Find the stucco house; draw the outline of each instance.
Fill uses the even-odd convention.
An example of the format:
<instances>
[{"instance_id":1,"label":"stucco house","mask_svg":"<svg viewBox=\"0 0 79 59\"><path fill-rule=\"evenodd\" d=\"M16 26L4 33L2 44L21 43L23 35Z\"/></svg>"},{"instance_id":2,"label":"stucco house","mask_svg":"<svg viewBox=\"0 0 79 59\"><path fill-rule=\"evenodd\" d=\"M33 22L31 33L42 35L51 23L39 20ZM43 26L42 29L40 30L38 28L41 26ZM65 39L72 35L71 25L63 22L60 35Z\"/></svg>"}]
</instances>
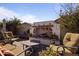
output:
<instances>
[{"instance_id":1,"label":"stucco house","mask_svg":"<svg viewBox=\"0 0 79 59\"><path fill-rule=\"evenodd\" d=\"M60 39L60 24L57 23L53 21L44 21L40 22L34 22L31 27L30 29L30 33L33 35L39 35L45 33L49 33L56 34Z\"/></svg>"}]
</instances>

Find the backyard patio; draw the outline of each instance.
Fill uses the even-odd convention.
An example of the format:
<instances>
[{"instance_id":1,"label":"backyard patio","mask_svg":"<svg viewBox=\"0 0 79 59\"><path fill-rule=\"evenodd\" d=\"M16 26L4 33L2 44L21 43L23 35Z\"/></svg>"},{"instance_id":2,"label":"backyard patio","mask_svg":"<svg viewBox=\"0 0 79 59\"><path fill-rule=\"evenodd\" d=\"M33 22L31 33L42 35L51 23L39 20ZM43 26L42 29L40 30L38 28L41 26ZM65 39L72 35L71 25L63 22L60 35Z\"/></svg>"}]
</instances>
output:
<instances>
[{"instance_id":1,"label":"backyard patio","mask_svg":"<svg viewBox=\"0 0 79 59\"><path fill-rule=\"evenodd\" d=\"M23 41L15 41L12 46L12 44L8 44L8 43L6 45L3 46L3 45L0 45L1 46L4 48L8 49L8 50L12 51L14 54L16 56L17 55L17 56L28 56L29 55L29 56L38 56L38 54L40 51L45 50L47 46L48 47L47 45L44 45L39 43L31 42L29 40L23 40ZM32 52L31 54L28 53L28 54L24 54L27 53L28 50L30 50L28 49L28 50L25 50L26 48L30 47L30 49L31 49L32 46L33 51L29 51ZM24 47L23 44L26 44ZM24 50L25 50L25 51Z\"/></svg>"}]
</instances>

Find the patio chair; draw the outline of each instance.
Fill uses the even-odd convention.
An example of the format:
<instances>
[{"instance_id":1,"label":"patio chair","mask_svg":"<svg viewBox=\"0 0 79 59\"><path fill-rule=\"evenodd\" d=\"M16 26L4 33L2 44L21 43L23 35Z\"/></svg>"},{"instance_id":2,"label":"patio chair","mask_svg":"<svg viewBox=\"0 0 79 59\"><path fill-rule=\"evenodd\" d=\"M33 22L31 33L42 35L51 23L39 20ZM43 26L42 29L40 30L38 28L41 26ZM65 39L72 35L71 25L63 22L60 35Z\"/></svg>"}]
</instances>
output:
<instances>
[{"instance_id":1,"label":"patio chair","mask_svg":"<svg viewBox=\"0 0 79 59\"><path fill-rule=\"evenodd\" d=\"M0 46L0 56L14 56L14 53L11 51L7 49Z\"/></svg>"},{"instance_id":2,"label":"patio chair","mask_svg":"<svg viewBox=\"0 0 79 59\"><path fill-rule=\"evenodd\" d=\"M79 49L79 34L75 33L66 33L66 34L63 40L63 45L58 45L60 46L56 45L52 44L54 45L50 45L50 48L54 51L55 51L60 55L70 56L74 55L72 56L79 55L79 51L78 53Z\"/></svg>"},{"instance_id":3,"label":"patio chair","mask_svg":"<svg viewBox=\"0 0 79 59\"><path fill-rule=\"evenodd\" d=\"M8 31L10 32L4 32L3 35L4 39L4 43L11 43L11 44L15 41L19 39L20 38L15 38L12 32Z\"/></svg>"},{"instance_id":4,"label":"patio chair","mask_svg":"<svg viewBox=\"0 0 79 59\"><path fill-rule=\"evenodd\" d=\"M7 44L2 47L10 51L15 55L13 56L25 56L23 55L28 56L30 56L32 52L30 51L29 50L30 47L27 47L27 48L23 50L21 47L17 46L16 47L10 44ZM6 55L9 56L11 55Z\"/></svg>"}]
</instances>

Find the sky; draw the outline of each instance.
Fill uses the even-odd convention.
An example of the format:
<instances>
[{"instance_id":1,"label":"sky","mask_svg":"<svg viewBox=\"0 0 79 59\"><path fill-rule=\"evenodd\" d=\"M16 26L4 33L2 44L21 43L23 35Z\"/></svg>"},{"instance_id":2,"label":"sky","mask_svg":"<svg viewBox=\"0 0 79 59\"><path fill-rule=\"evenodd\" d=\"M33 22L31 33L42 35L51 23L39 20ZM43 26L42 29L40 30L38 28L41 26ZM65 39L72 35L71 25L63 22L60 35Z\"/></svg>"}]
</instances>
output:
<instances>
[{"instance_id":1,"label":"sky","mask_svg":"<svg viewBox=\"0 0 79 59\"><path fill-rule=\"evenodd\" d=\"M2 18L10 19L8 18L13 18L14 16L18 18L19 20L20 18L22 22L26 22L31 23L35 22L44 21L57 20L55 19L59 18L59 12L61 8L60 4L52 3L0 3L0 20L4 19Z\"/></svg>"}]
</instances>

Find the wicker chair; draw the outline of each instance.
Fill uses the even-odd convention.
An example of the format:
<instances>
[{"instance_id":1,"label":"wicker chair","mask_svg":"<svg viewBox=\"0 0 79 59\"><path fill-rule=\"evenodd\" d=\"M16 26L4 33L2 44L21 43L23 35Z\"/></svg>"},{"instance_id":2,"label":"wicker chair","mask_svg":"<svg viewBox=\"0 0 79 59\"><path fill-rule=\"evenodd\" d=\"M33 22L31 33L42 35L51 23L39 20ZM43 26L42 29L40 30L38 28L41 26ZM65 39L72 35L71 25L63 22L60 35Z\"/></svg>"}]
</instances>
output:
<instances>
[{"instance_id":1,"label":"wicker chair","mask_svg":"<svg viewBox=\"0 0 79 59\"><path fill-rule=\"evenodd\" d=\"M50 46L52 50L57 52L58 54L59 52L59 55L71 56L74 55L74 56L79 54L77 52L79 49L79 34L75 33L66 33L66 34L63 40L63 45L58 45L60 46L56 45L52 44L54 45L50 45Z\"/></svg>"}]
</instances>

